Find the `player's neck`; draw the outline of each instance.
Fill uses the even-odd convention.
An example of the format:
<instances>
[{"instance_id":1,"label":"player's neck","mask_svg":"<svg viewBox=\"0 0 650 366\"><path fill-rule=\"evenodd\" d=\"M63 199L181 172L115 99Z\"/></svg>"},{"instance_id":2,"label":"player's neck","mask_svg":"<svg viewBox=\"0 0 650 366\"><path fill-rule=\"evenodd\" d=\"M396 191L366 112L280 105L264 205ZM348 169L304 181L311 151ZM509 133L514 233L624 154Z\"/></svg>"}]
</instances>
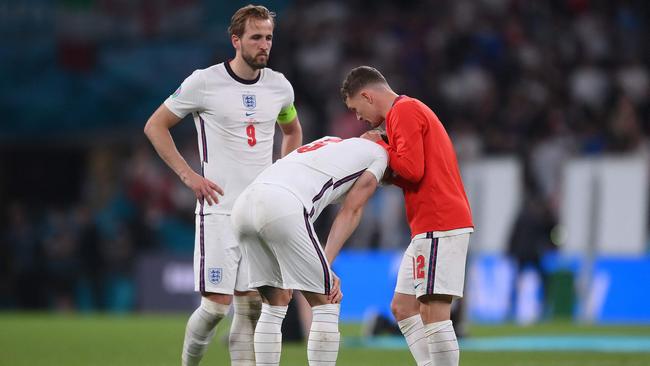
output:
<instances>
[{"instance_id":1,"label":"player's neck","mask_svg":"<svg viewBox=\"0 0 650 366\"><path fill-rule=\"evenodd\" d=\"M386 117L388 113L394 104L399 95L392 90L387 88L379 97L380 109L384 117Z\"/></svg>"},{"instance_id":2,"label":"player's neck","mask_svg":"<svg viewBox=\"0 0 650 366\"><path fill-rule=\"evenodd\" d=\"M235 58L228 62L233 72L240 78L247 80L253 80L257 78L261 70L251 68L244 60L239 57L235 57Z\"/></svg>"}]
</instances>

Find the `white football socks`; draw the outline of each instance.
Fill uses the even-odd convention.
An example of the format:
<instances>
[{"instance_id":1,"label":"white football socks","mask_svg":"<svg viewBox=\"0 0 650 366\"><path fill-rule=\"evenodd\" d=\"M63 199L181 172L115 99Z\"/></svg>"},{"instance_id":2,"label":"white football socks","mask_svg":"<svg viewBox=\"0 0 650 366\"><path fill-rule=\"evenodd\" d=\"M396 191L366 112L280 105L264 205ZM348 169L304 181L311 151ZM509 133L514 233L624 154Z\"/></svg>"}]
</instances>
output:
<instances>
[{"instance_id":1,"label":"white football socks","mask_svg":"<svg viewBox=\"0 0 650 366\"><path fill-rule=\"evenodd\" d=\"M428 366L432 365L427 340L424 329L424 325L420 314L417 314L402 320L397 323L406 340L408 346L418 366Z\"/></svg>"},{"instance_id":2,"label":"white football socks","mask_svg":"<svg viewBox=\"0 0 650 366\"><path fill-rule=\"evenodd\" d=\"M279 365L281 355L282 343L282 339L281 326L287 311L288 306L274 306L264 303L262 303L261 314L255 328L254 341L255 358L258 365Z\"/></svg>"},{"instance_id":3,"label":"white football socks","mask_svg":"<svg viewBox=\"0 0 650 366\"><path fill-rule=\"evenodd\" d=\"M234 314L229 336L229 347L231 362L231 366L255 366L254 338L255 328L257 321L260 316L262 304L260 295L254 296L234 296L233 300Z\"/></svg>"},{"instance_id":4,"label":"white football socks","mask_svg":"<svg viewBox=\"0 0 650 366\"><path fill-rule=\"evenodd\" d=\"M196 309L190 317L187 323L185 336L182 353L182 366L195 366L199 364L215 332L216 327L220 320L224 318L229 309L229 305L220 304L202 297L200 306Z\"/></svg>"},{"instance_id":5,"label":"white football socks","mask_svg":"<svg viewBox=\"0 0 650 366\"><path fill-rule=\"evenodd\" d=\"M308 362L310 366L327 366L336 364L339 349L340 335L338 326L339 320L340 304L326 304L312 307L313 317L307 346Z\"/></svg>"},{"instance_id":6,"label":"white football socks","mask_svg":"<svg viewBox=\"0 0 650 366\"><path fill-rule=\"evenodd\" d=\"M437 322L425 325L425 332L428 342L428 347L431 361L434 366L459 366L459 348L455 332L453 328L451 320L444 320L446 321Z\"/></svg>"}]
</instances>

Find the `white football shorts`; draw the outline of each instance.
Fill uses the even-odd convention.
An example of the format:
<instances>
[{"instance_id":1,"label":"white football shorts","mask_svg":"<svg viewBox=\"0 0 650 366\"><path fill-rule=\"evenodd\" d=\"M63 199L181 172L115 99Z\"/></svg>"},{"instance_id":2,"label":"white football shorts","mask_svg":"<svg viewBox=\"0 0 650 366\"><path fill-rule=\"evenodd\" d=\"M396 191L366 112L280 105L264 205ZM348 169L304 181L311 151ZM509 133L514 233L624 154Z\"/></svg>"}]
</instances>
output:
<instances>
[{"instance_id":1,"label":"white football shorts","mask_svg":"<svg viewBox=\"0 0 650 366\"><path fill-rule=\"evenodd\" d=\"M245 261L242 257L239 245L233 231L230 215L218 214L210 214L202 215L198 214L196 218L196 228L194 258L194 269L195 291L206 293L233 294L234 290L241 291L250 291L247 274Z\"/></svg>"},{"instance_id":2,"label":"white football shorts","mask_svg":"<svg viewBox=\"0 0 650 366\"><path fill-rule=\"evenodd\" d=\"M419 297L432 294L449 295L459 298L463 296L466 260L470 233L466 232L461 234L441 237L434 237L433 233L426 233L415 235L405 252L399 270L395 292Z\"/></svg>"},{"instance_id":3,"label":"white football shorts","mask_svg":"<svg viewBox=\"0 0 650 366\"><path fill-rule=\"evenodd\" d=\"M242 249L242 255L247 261L251 288L267 286L285 289L292 289L322 294L329 294L332 284L331 270L304 206L290 191L280 186L260 183L249 186L236 201L232 211L233 225Z\"/></svg>"}]
</instances>

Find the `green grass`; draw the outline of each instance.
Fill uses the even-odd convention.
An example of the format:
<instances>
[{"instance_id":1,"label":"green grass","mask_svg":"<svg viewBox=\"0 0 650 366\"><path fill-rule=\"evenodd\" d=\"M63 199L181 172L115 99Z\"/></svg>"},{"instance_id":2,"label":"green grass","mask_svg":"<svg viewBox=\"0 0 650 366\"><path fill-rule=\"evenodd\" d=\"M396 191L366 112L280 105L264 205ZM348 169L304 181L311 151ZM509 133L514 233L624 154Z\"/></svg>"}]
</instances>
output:
<instances>
[{"instance_id":1,"label":"green grass","mask_svg":"<svg viewBox=\"0 0 650 366\"><path fill-rule=\"evenodd\" d=\"M185 315L100 316L28 314L6 314L0 314L0 365L63 365L68 366L173 365L180 365L179 355L186 319ZM650 365L650 354L617 353L553 352L461 352L461 365L493 365L542 366L587 365L591 366ZM578 326L566 323L553 323L529 327L501 326L473 326L470 330L472 335L482 337L516 335L585 334L638 335L650 336L650 327L638 327L610 326L606 327ZM414 365L408 350L380 350L343 347L340 351L338 365L373 366ZM204 365L228 365L227 347L220 340L227 332L227 323L220 327L217 335L204 360ZM281 366L307 365L305 345L301 344L284 345ZM359 333L359 325L344 324L341 328L343 336L353 336Z\"/></svg>"}]
</instances>

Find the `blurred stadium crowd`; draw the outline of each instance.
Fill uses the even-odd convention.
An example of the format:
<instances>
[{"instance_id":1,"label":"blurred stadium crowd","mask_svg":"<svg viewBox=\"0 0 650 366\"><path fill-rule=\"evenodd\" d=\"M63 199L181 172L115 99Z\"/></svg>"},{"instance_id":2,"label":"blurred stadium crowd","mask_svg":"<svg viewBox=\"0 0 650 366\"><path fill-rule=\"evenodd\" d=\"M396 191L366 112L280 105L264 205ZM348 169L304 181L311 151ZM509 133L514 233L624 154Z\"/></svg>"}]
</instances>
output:
<instances>
[{"instance_id":1,"label":"blurred stadium crowd","mask_svg":"<svg viewBox=\"0 0 650 366\"><path fill-rule=\"evenodd\" d=\"M66 0L57 2L30 0L18 2L0 2L1 68L0 108L3 116L0 126L0 308L42 308L127 311L135 308L133 266L137 256L148 251L166 251L189 257L193 249L193 196L154 153L141 132L147 117L192 70L226 60L233 54L226 32L229 17L242 3L193 0ZM276 1L262 2L278 14L270 66L284 73L294 86L298 111L307 141L327 134L345 137L358 136L366 127L344 108L337 90L347 70L366 63L382 70L395 90L423 100L439 115L453 139L461 164L492 155L516 155L525 163L527 202L512 237L538 235L538 245L512 249L513 256L524 257L549 246L548 231L555 217L561 164L575 155L647 154L650 126L650 15L646 1L559 0L547 1L500 0L420 1ZM407 245L409 233L403 218L401 191L388 187L376 194L350 247L396 248ZM177 129L181 152L194 166L198 165L194 127L188 119ZM330 224L324 218L320 223L321 236Z\"/></svg>"}]
</instances>

